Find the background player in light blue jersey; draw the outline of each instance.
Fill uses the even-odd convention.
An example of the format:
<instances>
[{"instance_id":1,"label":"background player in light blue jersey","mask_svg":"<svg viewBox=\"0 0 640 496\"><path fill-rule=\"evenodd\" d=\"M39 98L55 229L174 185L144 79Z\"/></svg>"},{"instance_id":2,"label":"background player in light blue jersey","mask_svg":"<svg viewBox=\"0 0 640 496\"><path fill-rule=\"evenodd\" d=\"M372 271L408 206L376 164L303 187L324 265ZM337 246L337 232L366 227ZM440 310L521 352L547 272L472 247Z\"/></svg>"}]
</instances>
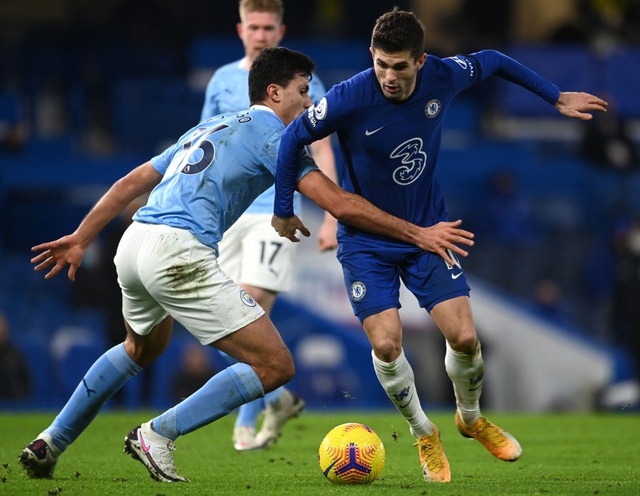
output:
<instances>
[{"instance_id":1,"label":"background player in light blue jersey","mask_svg":"<svg viewBox=\"0 0 640 496\"><path fill-rule=\"evenodd\" d=\"M292 357L272 322L255 300L218 268L217 245L224 233L260 193L273 184L280 137L286 125L312 104L307 89L314 63L303 54L283 48L265 49L255 60L249 76L251 109L214 117L189 130L174 145L117 181L102 197L71 235L33 247L35 270L50 269L44 278L51 279L69 265L68 278L73 281L86 249L104 227L132 201L151 190L147 205L138 210L121 240L114 260L122 293L126 337L124 343L110 349L95 361L52 424L23 449L19 459L30 477L52 477L60 456L94 419L106 401L130 379L162 354L169 342L174 318L204 345L210 345L232 356L238 362L215 375L201 388L174 407L135 428L125 436L125 452L145 465L153 479L165 482L188 481L174 468L174 440L228 414L240 405L260 397L289 381L295 372ZM299 190L342 222L424 246L429 242L430 232L384 213L359 196L343 191L320 171L305 152L300 157ZM285 234L295 238L295 230Z\"/></svg>"},{"instance_id":2,"label":"background player in light blue jersey","mask_svg":"<svg viewBox=\"0 0 640 496\"><path fill-rule=\"evenodd\" d=\"M255 298L266 313L270 314L278 293L289 290L291 286L297 245L281 239L270 225L276 189L272 186L259 196L233 226L226 231L220 244L219 262L222 269L245 290ZM247 108L249 103L248 88L248 76L250 65L263 48L278 46L286 30L283 20L284 10L282 0L239 0L240 21L237 25L237 32L244 46L245 56L241 59L220 67L213 75L207 87L201 120L226 112L234 112ZM262 399L242 405L237 416L232 436L234 448L239 451L264 448L276 442L286 421L298 415L304 407L303 399L283 386L268 394ZM330 137L314 142L311 148L313 159L328 177L336 181L334 157ZM320 250L334 249L337 244L336 235L337 221L327 212L318 233L318 246ZM324 96L325 89L315 73L309 84L309 95L313 102ZM259 415L264 408L264 420L256 435L256 427ZM296 212L300 213L301 199L296 193L294 201Z\"/></svg>"},{"instance_id":3,"label":"background player in light blue jersey","mask_svg":"<svg viewBox=\"0 0 640 496\"><path fill-rule=\"evenodd\" d=\"M275 226L283 236L302 223L294 215L291 202L298 166L296 156L302 147L333 132L337 132L343 162L341 182L344 188L363 196L383 210L420 226L460 226L461 220L449 222L443 195L435 176L443 123L448 106L456 94L495 75L520 85L538 95L566 116L590 120L589 111L606 111L607 102L587 93L563 92L545 79L507 56L492 50L442 59L424 53L424 28L414 14L396 9L379 17L373 30L370 49L373 59L373 67L332 88L324 98L290 125L282 136L276 180ZM447 240L441 240L426 250L340 224L338 256L354 312L361 322L372 346L373 365L379 381L396 407L406 419L417 442L424 479L428 482L450 482L451 474L438 431L422 409L416 391L413 371L403 352L401 323L399 313L399 286L401 280L433 318L446 340L445 368L453 384L456 401L455 423L462 436L478 439L496 458L514 462L521 454L521 447L515 438L482 416L479 405L483 382L483 361L479 340L473 323L468 287L458 256L467 256L467 252Z\"/></svg>"}]
</instances>

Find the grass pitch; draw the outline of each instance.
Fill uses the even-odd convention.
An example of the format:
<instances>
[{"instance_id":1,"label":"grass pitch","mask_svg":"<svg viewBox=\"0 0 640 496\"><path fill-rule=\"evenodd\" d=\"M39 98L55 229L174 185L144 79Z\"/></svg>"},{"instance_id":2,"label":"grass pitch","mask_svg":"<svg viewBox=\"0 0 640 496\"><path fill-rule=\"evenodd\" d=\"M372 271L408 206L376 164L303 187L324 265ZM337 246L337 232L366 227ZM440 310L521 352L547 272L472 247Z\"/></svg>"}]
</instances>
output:
<instances>
[{"instance_id":1,"label":"grass pitch","mask_svg":"<svg viewBox=\"0 0 640 496\"><path fill-rule=\"evenodd\" d=\"M599 495L640 496L640 415L636 413L604 414L487 414L489 418L515 435L523 445L523 455L516 463L507 463L494 459L478 442L461 437L455 429L452 412L429 415L439 426L452 472L452 484L426 484L422 479L417 453L405 422L397 412L389 410L382 412L337 411L333 412L307 412L288 423L279 442L268 450L236 453L230 440L234 416L227 417L179 439L176 444L175 461L180 474L191 479L192 483L168 484L152 481L143 465L122 453L124 435L133 427L155 416L156 412L103 412L59 460L55 480L34 480L27 478L17 460L20 450L54 419L54 413L0 414L0 495L82 496L109 495L149 496L194 495L312 496L319 495L493 496L504 495ZM334 426L347 421L363 422L373 428L383 440L387 453L387 461L381 477L370 486L334 486L323 478L317 462L317 449L324 435Z\"/></svg>"}]
</instances>

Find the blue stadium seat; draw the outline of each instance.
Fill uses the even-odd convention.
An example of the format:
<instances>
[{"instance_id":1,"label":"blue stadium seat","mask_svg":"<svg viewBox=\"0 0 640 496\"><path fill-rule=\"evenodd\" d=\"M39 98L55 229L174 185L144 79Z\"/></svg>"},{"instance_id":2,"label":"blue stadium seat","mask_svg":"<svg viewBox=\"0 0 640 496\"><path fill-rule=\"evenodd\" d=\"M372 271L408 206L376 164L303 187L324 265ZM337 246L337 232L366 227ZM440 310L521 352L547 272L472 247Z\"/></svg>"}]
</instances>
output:
<instances>
[{"instance_id":1,"label":"blue stadium seat","mask_svg":"<svg viewBox=\"0 0 640 496\"><path fill-rule=\"evenodd\" d=\"M50 345L50 352L54 373L50 381L55 390L58 397L65 399L74 391L86 372L97 358L101 356L106 350L106 338L89 327L74 324L58 328L53 335Z\"/></svg>"},{"instance_id":2,"label":"blue stadium seat","mask_svg":"<svg viewBox=\"0 0 640 496\"><path fill-rule=\"evenodd\" d=\"M612 53L604 60L603 75L604 96L611 99L614 109L621 118L640 118L640 100L639 96L640 86L640 48L636 47L625 48Z\"/></svg>"},{"instance_id":3,"label":"blue stadium seat","mask_svg":"<svg viewBox=\"0 0 640 496\"><path fill-rule=\"evenodd\" d=\"M327 89L339 82L352 76L358 72L367 68L371 65L371 57L367 46L358 41L301 39L287 38L286 46L291 49L301 51L311 57L316 65L316 71ZM243 57L244 53L242 45L238 39L234 37L199 36L193 41L189 49L189 66L193 71L203 70L212 71L223 65ZM335 55L339 53L339 58Z\"/></svg>"},{"instance_id":4,"label":"blue stadium seat","mask_svg":"<svg viewBox=\"0 0 640 496\"><path fill-rule=\"evenodd\" d=\"M204 69L208 70L217 68L234 60L244 57L244 51L240 40L234 37L199 36L195 38L189 47L188 56L188 65L193 70Z\"/></svg>"},{"instance_id":5,"label":"blue stadium seat","mask_svg":"<svg viewBox=\"0 0 640 496\"><path fill-rule=\"evenodd\" d=\"M53 371L48 345L45 341L30 339L17 335L15 341L16 345L20 348L28 364L31 377L31 393L27 405L39 408L47 408L57 406L57 398L51 383L51 379Z\"/></svg>"},{"instance_id":6,"label":"blue stadium seat","mask_svg":"<svg viewBox=\"0 0 640 496\"><path fill-rule=\"evenodd\" d=\"M132 153L145 153L149 158L177 140L185 132L199 122L203 100L203 94L191 88L187 82L180 78L126 78L118 81L115 86L113 100L113 131L121 151Z\"/></svg>"},{"instance_id":7,"label":"blue stadium seat","mask_svg":"<svg viewBox=\"0 0 640 496\"><path fill-rule=\"evenodd\" d=\"M598 93L599 88L597 79L598 71L595 58L587 47L580 46L538 45L534 46L513 46L503 50L505 54L517 60L559 86L561 90L575 90L578 86L581 92ZM527 117L560 117L556 109L537 96L517 85L501 80L498 84L499 91L498 104L503 112L512 116Z\"/></svg>"},{"instance_id":8,"label":"blue stadium seat","mask_svg":"<svg viewBox=\"0 0 640 496\"><path fill-rule=\"evenodd\" d=\"M24 117L23 112L24 112L22 98L16 91L6 91L0 90L0 124L6 125L11 124L11 125L16 124Z\"/></svg>"}]
</instances>

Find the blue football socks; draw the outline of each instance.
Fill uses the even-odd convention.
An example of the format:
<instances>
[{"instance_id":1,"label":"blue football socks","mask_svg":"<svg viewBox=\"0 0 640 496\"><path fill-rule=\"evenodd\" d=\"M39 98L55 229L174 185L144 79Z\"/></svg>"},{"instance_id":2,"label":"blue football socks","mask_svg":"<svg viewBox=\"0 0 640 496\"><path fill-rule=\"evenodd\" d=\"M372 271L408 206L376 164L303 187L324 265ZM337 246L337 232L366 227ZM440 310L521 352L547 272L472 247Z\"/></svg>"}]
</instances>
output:
<instances>
[{"instance_id":1,"label":"blue football socks","mask_svg":"<svg viewBox=\"0 0 640 496\"><path fill-rule=\"evenodd\" d=\"M238 415L235 422L235 428L244 427L256 428L257 420L261 412L264 409L265 399L259 398L248 403L241 405L238 411Z\"/></svg>"},{"instance_id":2,"label":"blue football socks","mask_svg":"<svg viewBox=\"0 0 640 496\"><path fill-rule=\"evenodd\" d=\"M143 369L128 356L123 343L115 346L99 357L89 369L61 411L50 426L44 432L50 435L56 448L62 452L79 436L95 417L109 398L114 394L131 378Z\"/></svg>"},{"instance_id":3,"label":"blue football socks","mask_svg":"<svg viewBox=\"0 0 640 496\"><path fill-rule=\"evenodd\" d=\"M264 399L260 398L240 406L234 428L245 427L256 428L258 418L261 412L265 409L266 405L278 402L282 396L284 390L283 386L265 394Z\"/></svg>"},{"instance_id":4,"label":"blue football socks","mask_svg":"<svg viewBox=\"0 0 640 496\"><path fill-rule=\"evenodd\" d=\"M265 393L264 402L266 405L278 403L283 394L284 390L285 390L284 386L282 386L278 388L266 394Z\"/></svg>"},{"instance_id":5,"label":"blue football socks","mask_svg":"<svg viewBox=\"0 0 640 496\"><path fill-rule=\"evenodd\" d=\"M193 431L218 419L228 414L239 406L263 396L264 392L261 382L252 367L244 363L236 363L217 374L202 387L180 403L154 419L152 425L154 431L164 437L174 440L179 436Z\"/></svg>"}]
</instances>

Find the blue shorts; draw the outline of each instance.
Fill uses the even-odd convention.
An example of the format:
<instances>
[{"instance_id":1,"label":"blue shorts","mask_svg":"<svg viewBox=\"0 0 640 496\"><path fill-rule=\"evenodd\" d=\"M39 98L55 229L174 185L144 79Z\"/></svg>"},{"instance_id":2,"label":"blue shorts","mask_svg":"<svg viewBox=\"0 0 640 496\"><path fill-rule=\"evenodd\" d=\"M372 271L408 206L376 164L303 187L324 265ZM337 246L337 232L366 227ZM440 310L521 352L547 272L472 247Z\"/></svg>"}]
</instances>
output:
<instances>
[{"instance_id":1,"label":"blue shorts","mask_svg":"<svg viewBox=\"0 0 640 496\"><path fill-rule=\"evenodd\" d=\"M354 237L341 236L337 254L343 270L344 280L354 313L362 323L367 317L391 308L400 308L399 293L401 281L416 298L420 306L430 312L437 303L460 296L469 296L470 289L456 254L449 254L457 263L452 266L447 263L438 255L409 245L368 239L361 240Z\"/></svg>"}]
</instances>

